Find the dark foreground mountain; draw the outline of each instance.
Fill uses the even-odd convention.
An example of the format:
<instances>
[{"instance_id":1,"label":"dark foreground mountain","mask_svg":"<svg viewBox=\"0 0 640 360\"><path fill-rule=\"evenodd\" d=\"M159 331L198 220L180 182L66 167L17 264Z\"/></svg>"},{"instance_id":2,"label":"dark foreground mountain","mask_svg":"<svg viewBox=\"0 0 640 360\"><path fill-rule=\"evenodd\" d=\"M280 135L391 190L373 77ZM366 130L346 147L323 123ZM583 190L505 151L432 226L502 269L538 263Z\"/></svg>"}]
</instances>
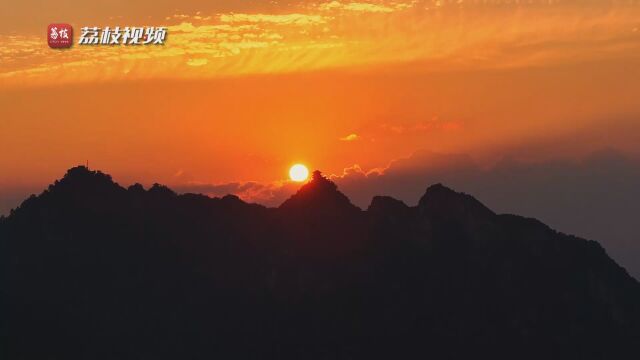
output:
<instances>
[{"instance_id":1,"label":"dark foreground mountain","mask_svg":"<svg viewBox=\"0 0 640 360\"><path fill-rule=\"evenodd\" d=\"M138 185L123 189L104 174L78 166L40 195L29 198L7 218L0 220L0 241L2 261L2 358L13 359L468 359L638 359L640 352L640 285L606 255L598 243L558 233L536 220L494 213L472 197L438 185L430 186L415 208L390 197L375 197L366 212L356 207L319 173L278 209L245 203L233 195L214 199L194 194L179 195L158 184L147 190Z\"/></svg>"}]
</instances>

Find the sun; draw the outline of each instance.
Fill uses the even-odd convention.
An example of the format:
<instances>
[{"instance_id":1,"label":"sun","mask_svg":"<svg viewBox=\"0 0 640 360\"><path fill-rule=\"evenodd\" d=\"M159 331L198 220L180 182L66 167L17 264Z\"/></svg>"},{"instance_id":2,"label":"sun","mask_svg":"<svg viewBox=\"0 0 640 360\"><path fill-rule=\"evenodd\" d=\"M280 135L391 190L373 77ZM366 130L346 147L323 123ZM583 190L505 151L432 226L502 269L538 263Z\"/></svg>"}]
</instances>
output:
<instances>
[{"instance_id":1,"label":"sun","mask_svg":"<svg viewBox=\"0 0 640 360\"><path fill-rule=\"evenodd\" d=\"M292 181L299 182L305 181L308 177L309 176L309 172L306 166L301 164L295 164L290 168L289 173L290 178Z\"/></svg>"}]
</instances>

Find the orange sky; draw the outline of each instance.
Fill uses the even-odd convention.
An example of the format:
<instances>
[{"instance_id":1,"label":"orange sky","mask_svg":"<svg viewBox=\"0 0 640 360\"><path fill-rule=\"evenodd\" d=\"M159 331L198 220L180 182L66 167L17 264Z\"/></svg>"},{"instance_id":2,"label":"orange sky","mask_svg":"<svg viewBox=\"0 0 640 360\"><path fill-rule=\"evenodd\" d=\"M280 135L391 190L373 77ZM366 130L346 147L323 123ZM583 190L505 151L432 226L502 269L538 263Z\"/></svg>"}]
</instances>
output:
<instances>
[{"instance_id":1,"label":"orange sky","mask_svg":"<svg viewBox=\"0 0 640 360\"><path fill-rule=\"evenodd\" d=\"M507 154L533 158L568 157L611 146L629 153L640 154L640 1L506 1L295 1L284 5L274 1L141 1L132 6L126 0L95 4L85 1L25 1L0 3L0 198L17 188L41 189L71 166L86 162L113 175L121 183L212 184L251 181L281 184L291 163L301 162L335 175L356 164L366 171L384 168L391 162L420 150L469 154L487 163ZM135 47L78 46L65 50L48 49L45 36L48 23L67 22L74 25L76 40L81 26L168 26L166 45Z\"/></svg>"}]
</instances>

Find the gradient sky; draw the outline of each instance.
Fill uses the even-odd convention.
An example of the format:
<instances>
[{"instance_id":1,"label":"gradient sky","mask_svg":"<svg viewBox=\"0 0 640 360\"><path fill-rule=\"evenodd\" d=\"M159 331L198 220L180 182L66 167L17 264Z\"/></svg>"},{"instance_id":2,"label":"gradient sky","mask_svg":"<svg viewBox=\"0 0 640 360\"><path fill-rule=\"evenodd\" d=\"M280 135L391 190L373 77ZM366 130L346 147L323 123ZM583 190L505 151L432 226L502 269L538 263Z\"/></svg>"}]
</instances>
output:
<instances>
[{"instance_id":1,"label":"gradient sky","mask_svg":"<svg viewBox=\"0 0 640 360\"><path fill-rule=\"evenodd\" d=\"M469 154L482 166L489 167L505 156L538 161L559 158L576 158L609 146L636 157L640 152L640 1L479 0L475 1L236 1L54 1L25 0L0 3L0 211L6 213L24 194L37 191L63 174L65 169L88 160L93 168L103 169L123 184L159 182L187 189L214 185L233 190L247 200L273 204L280 188L295 189L285 181L289 165L298 161L338 177L356 166L362 173L383 172L391 163L420 151ZM168 26L168 37L165 46L74 46L66 51L47 48L45 27L55 21L74 25L76 41L81 26ZM250 190L254 183L264 185L261 191ZM233 184L248 184L241 191Z\"/></svg>"}]
</instances>

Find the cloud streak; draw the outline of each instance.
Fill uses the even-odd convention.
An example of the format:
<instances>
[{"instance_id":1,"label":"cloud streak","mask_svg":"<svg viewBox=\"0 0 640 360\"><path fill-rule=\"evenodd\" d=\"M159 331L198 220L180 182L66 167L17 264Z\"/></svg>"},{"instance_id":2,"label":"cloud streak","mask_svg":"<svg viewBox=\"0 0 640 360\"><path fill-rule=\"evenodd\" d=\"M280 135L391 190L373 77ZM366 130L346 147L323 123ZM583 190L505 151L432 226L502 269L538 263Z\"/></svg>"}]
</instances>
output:
<instances>
[{"instance_id":1,"label":"cloud streak","mask_svg":"<svg viewBox=\"0 0 640 360\"><path fill-rule=\"evenodd\" d=\"M12 85L94 81L105 79L115 80L143 79L156 77L195 78L306 71L357 66L376 66L381 64L426 63L431 70L457 70L541 66L587 59L635 57L640 55L639 6L602 2L602 6L586 6L576 3L537 3L496 6L461 3L456 6L438 1L403 1L349 2L331 1L319 3L296 3L279 11L204 13L186 13L165 14L151 25L169 26L169 36L165 46L153 48L119 47L75 47L65 52L49 50L41 36L19 35L0 35L2 46L0 50L0 81ZM115 26L112 20L105 20L104 26ZM197 57L201 66L192 66Z\"/></svg>"},{"instance_id":2,"label":"cloud streak","mask_svg":"<svg viewBox=\"0 0 640 360\"><path fill-rule=\"evenodd\" d=\"M347 141L347 142L359 140L360 138L357 134L353 133L352 133L348 135L340 138L339 140L343 141Z\"/></svg>"},{"instance_id":3,"label":"cloud streak","mask_svg":"<svg viewBox=\"0 0 640 360\"><path fill-rule=\"evenodd\" d=\"M219 18L222 23L268 23L282 25L293 25L304 26L322 24L326 23L327 19L320 15L314 15L293 13L291 14L222 14Z\"/></svg>"},{"instance_id":4,"label":"cloud streak","mask_svg":"<svg viewBox=\"0 0 640 360\"><path fill-rule=\"evenodd\" d=\"M389 13L393 12L398 9L407 8L402 4L396 4L392 6L388 6L379 4L369 3L356 2L342 3L338 1L332 1L324 3L318 5L318 9L326 11L338 10L342 10L360 12L383 13Z\"/></svg>"}]
</instances>

